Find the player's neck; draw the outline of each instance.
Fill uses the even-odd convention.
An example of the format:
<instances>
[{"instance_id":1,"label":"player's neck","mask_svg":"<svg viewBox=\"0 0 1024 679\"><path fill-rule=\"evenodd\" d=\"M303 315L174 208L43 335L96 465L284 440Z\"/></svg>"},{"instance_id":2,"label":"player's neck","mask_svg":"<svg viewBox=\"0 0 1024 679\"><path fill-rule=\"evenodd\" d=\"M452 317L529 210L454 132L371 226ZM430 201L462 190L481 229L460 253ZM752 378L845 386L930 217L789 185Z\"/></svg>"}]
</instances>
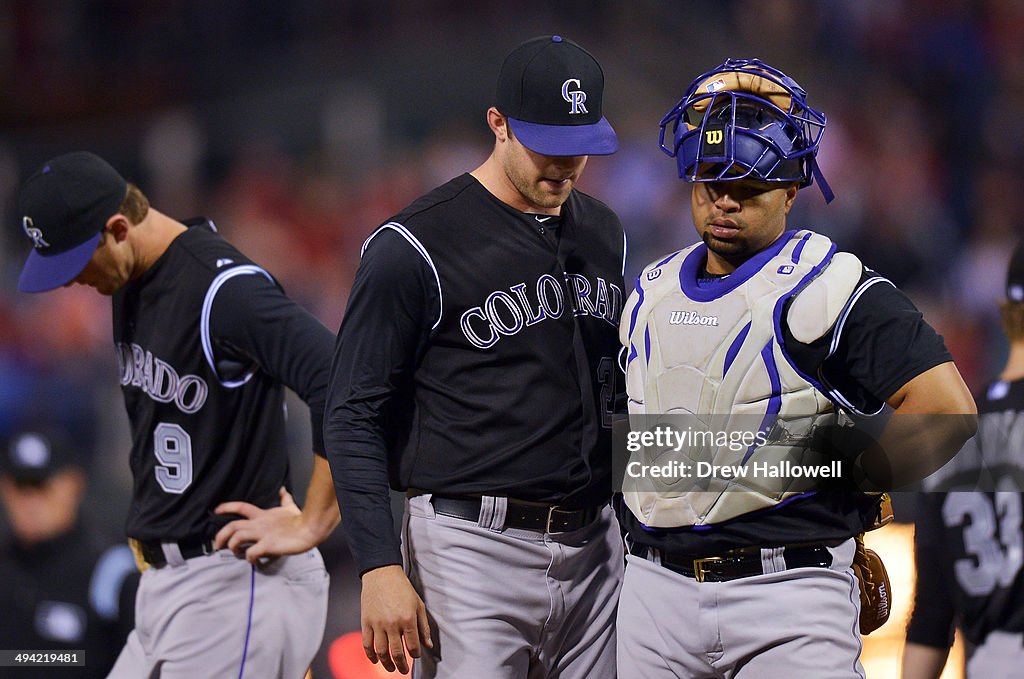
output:
<instances>
[{"instance_id":1,"label":"player's neck","mask_svg":"<svg viewBox=\"0 0 1024 679\"><path fill-rule=\"evenodd\" d=\"M183 224L151 208L145 219L135 227L137 231L137 265L135 269L133 278L140 276L150 269L157 260L165 253L172 241L188 229Z\"/></svg>"},{"instance_id":2,"label":"player's neck","mask_svg":"<svg viewBox=\"0 0 1024 679\"><path fill-rule=\"evenodd\" d=\"M999 378L1006 381L1012 381L1024 379L1024 341L1011 342L1009 356L1006 364Z\"/></svg>"},{"instance_id":3,"label":"player's neck","mask_svg":"<svg viewBox=\"0 0 1024 679\"><path fill-rule=\"evenodd\" d=\"M712 276L725 276L731 274L738 268L738 264L719 256L714 252L709 250L705 264L705 271Z\"/></svg>"}]
</instances>

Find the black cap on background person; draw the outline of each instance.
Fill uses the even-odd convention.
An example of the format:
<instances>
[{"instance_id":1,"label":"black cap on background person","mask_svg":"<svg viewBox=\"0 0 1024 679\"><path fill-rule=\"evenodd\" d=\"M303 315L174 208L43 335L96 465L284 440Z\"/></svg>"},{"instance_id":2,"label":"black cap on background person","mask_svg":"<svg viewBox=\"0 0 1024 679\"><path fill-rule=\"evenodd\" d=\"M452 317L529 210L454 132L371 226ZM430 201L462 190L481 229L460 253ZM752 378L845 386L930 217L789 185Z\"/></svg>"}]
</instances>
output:
<instances>
[{"instance_id":1,"label":"black cap on background person","mask_svg":"<svg viewBox=\"0 0 1024 679\"><path fill-rule=\"evenodd\" d=\"M1017 303L1024 303L1024 240L1017 246L1012 256L1008 269L1006 288L1006 296L1009 301Z\"/></svg>"},{"instance_id":2,"label":"black cap on background person","mask_svg":"<svg viewBox=\"0 0 1024 679\"><path fill-rule=\"evenodd\" d=\"M999 380L990 387L988 394L990 398L1005 396L1009 391L1009 381L1024 380L1024 241L1020 241L1017 245L1011 257L1007 270L1005 293L1007 298L999 305L1003 332L1009 342L1009 355Z\"/></svg>"},{"instance_id":3,"label":"black cap on background person","mask_svg":"<svg viewBox=\"0 0 1024 679\"><path fill-rule=\"evenodd\" d=\"M74 280L88 263L96 249L107 220L118 211L127 192L128 185L125 179L103 159L89 152L80 151L62 155L47 162L22 185L18 201L18 213L21 231L31 240L33 246L20 275L18 289L24 292L41 292L60 287Z\"/></svg>"},{"instance_id":4,"label":"black cap on background person","mask_svg":"<svg viewBox=\"0 0 1024 679\"><path fill-rule=\"evenodd\" d=\"M601 66L591 54L571 40L556 35L537 37L522 43L506 56L498 77L495 106L509 121L509 126L522 144L534 152L548 156L610 155L618 150L618 141L614 131L602 112L604 76Z\"/></svg>"},{"instance_id":5,"label":"black cap on background person","mask_svg":"<svg viewBox=\"0 0 1024 679\"><path fill-rule=\"evenodd\" d=\"M80 466L72 452L71 445L66 436L54 428L35 427L30 426L19 428L3 437L0 450L0 474L9 476L17 482L32 484L41 484L57 473L71 466Z\"/></svg>"}]
</instances>

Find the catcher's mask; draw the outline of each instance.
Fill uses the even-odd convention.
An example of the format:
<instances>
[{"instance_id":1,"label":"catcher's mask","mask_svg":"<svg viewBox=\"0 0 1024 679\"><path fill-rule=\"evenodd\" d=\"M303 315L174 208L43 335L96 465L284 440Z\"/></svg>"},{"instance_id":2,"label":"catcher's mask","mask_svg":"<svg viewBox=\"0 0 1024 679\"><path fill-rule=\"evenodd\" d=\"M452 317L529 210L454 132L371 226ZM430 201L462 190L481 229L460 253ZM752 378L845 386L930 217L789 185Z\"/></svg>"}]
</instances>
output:
<instances>
[{"instance_id":1,"label":"catcher's mask","mask_svg":"<svg viewBox=\"0 0 1024 679\"><path fill-rule=\"evenodd\" d=\"M806 93L791 77L757 59L727 59L724 63L694 80L683 97L660 122L660 147L671 157L676 157L680 178L690 182L734 180L748 178L761 181L785 183L798 182L801 188L811 185L816 179L827 204L834 196L815 159L826 124L826 116L805 104ZM671 125L673 144L666 146L666 133Z\"/></svg>"}]
</instances>

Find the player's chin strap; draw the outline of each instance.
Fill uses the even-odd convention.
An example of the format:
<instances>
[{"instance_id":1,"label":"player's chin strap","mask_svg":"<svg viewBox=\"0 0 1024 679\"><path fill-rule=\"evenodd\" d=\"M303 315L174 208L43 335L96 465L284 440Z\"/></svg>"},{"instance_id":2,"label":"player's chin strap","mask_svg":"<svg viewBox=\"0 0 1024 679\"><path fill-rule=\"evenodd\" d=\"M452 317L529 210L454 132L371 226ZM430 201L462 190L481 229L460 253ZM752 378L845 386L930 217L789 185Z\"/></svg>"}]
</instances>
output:
<instances>
[{"instance_id":1,"label":"player's chin strap","mask_svg":"<svg viewBox=\"0 0 1024 679\"><path fill-rule=\"evenodd\" d=\"M830 203L835 197L833 192L824 177L817 162L816 158L812 157L810 163L812 176L814 180L818 185L825 200L826 204Z\"/></svg>"}]
</instances>

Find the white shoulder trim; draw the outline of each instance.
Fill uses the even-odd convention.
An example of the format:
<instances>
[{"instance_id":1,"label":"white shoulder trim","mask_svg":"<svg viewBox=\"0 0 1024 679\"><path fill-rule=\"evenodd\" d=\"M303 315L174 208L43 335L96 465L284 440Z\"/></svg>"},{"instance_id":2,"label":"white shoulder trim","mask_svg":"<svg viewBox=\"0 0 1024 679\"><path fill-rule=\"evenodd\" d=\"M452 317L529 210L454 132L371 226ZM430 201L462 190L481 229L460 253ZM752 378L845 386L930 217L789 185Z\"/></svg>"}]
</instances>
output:
<instances>
[{"instance_id":1,"label":"white shoulder trim","mask_svg":"<svg viewBox=\"0 0 1024 679\"><path fill-rule=\"evenodd\" d=\"M225 270L217 275L211 283L205 296L200 318L200 334L203 351L208 364L222 386L229 388L237 388L247 383L256 372L250 371L238 380L225 381L221 379L216 367L213 353L212 340L210 333L210 317L214 300L218 291L227 281L236 276L243 275L263 275L273 283L275 282L271 275L259 266L253 265L243 265Z\"/></svg>"},{"instance_id":2,"label":"white shoulder trim","mask_svg":"<svg viewBox=\"0 0 1024 679\"><path fill-rule=\"evenodd\" d=\"M431 327L432 331L440 324L443 313L443 294L437 270L429 254L426 249L418 239L404 226L396 222L390 222L380 227L371 234L364 242L360 250L360 256L361 258L373 238L386 229L390 229L394 230L407 240L425 260L432 271L437 285L439 296L439 307L438 318Z\"/></svg>"},{"instance_id":3,"label":"white shoulder trim","mask_svg":"<svg viewBox=\"0 0 1024 679\"><path fill-rule=\"evenodd\" d=\"M628 241L625 233L623 230L623 249L622 266L621 273L624 277L625 273L628 248Z\"/></svg>"},{"instance_id":4,"label":"white shoulder trim","mask_svg":"<svg viewBox=\"0 0 1024 679\"><path fill-rule=\"evenodd\" d=\"M895 287L891 281L881 276L874 276L860 284L851 297L836 323L835 331L826 358L831 357L837 349L847 319L853 307L867 289L879 283L887 283ZM857 415L870 417L879 414L885 407L884 401L876 412L863 412L857 408L835 388L822 378L823 383L828 389L830 396L841 405Z\"/></svg>"},{"instance_id":5,"label":"white shoulder trim","mask_svg":"<svg viewBox=\"0 0 1024 679\"><path fill-rule=\"evenodd\" d=\"M878 276L873 276L857 287L851 296L836 322L836 328L830 346L828 356L834 354L838 347L839 340L848 317L853 307L867 289L879 283L887 283L895 288L893 283L884 277Z\"/></svg>"}]
</instances>

